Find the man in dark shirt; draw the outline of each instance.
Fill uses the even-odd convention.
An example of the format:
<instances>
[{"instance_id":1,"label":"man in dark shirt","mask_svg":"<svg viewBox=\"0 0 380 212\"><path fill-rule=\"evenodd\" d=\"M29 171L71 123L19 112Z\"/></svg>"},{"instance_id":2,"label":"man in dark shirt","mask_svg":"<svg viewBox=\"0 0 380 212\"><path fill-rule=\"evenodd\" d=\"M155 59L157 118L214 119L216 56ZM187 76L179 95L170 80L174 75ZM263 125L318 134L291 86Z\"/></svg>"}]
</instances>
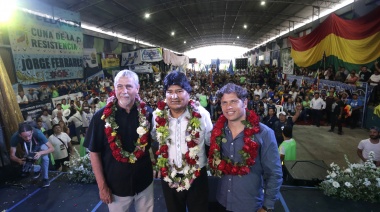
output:
<instances>
[{"instance_id":1,"label":"man in dark shirt","mask_svg":"<svg viewBox=\"0 0 380 212\"><path fill-rule=\"evenodd\" d=\"M362 82L368 82L368 81L372 74L370 74L372 73L368 71L366 66L362 66L361 69L360 73L359 74L359 81Z\"/></svg>"},{"instance_id":2,"label":"man in dark shirt","mask_svg":"<svg viewBox=\"0 0 380 212\"><path fill-rule=\"evenodd\" d=\"M111 103L94 114L87 132L84 145L90 150L91 162L98 186L101 200L108 205L109 211L128 211L131 204L134 202L136 212L153 212L153 173L151 160L148 151L150 147L150 123L152 116L152 112L151 108L147 108L140 100L138 94L140 86L137 74L128 70L123 70L116 75L114 85L116 98L113 100L114 106L110 107ZM145 135L146 146L140 146ZM108 129L112 129L112 134L106 131ZM118 124L118 128L114 126Z\"/></svg>"},{"instance_id":3,"label":"man in dark shirt","mask_svg":"<svg viewBox=\"0 0 380 212\"><path fill-rule=\"evenodd\" d=\"M329 131L329 132L333 132L336 124L338 125L338 134L341 135L342 135L342 123L344 119L343 112L344 104L342 100L338 97L335 97L335 101L332 105L331 111L332 111L331 123L331 127Z\"/></svg>"},{"instance_id":4,"label":"man in dark shirt","mask_svg":"<svg viewBox=\"0 0 380 212\"><path fill-rule=\"evenodd\" d=\"M302 106L298 104L296 106L296 111L295 115L291 117L287 117L287 113L284 111L280 112L278 115L279 120L274 123L274 128L275 136L277 141L278 147L284 140L284 139L282 135L282 131L284 127L285 126L289 126L293 127L294 124L297 120L301 112Z\"/></svg>"}]
</instances>

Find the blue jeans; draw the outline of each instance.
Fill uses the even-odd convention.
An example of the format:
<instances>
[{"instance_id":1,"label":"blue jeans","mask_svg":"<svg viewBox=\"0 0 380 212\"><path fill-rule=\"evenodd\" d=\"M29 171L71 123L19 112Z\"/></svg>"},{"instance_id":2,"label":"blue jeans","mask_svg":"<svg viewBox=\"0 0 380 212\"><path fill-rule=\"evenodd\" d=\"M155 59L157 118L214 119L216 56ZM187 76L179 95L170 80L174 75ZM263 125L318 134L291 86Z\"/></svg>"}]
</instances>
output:
<instances>
[{"instance_id":1,"label":"blue jeans","mask_svg":"<svg viewBox=\"0 0 380 212\"><path fill-rule=\"evenodd\" d=\"M41 165L42 171L41 173L43 177L43 179L49 179L48 175L49 165L49 157L47 153L46 155L44 155L40 157L41 159ZM41 145L40 150L41 151L47 150L48 148L49 147L45 144L43 145Z\"/></svg>"}]
</instances>

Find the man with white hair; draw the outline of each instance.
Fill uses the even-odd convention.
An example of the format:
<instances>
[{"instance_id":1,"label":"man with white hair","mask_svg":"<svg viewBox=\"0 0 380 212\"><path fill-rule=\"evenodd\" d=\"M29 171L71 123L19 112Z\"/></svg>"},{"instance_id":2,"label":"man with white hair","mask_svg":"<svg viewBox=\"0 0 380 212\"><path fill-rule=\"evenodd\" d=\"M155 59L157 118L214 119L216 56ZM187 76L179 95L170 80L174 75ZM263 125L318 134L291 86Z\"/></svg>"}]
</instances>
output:
<instances>
[{"instance_id":1,"label":"man with white hair","mask_svg":"<svg viewBox=\"0 0 380 212\"><path fill-rule=\"evenodd\" d=\"M122 70L116 75L114 84L115 90L115 97L106 106L95 113L90 123L86 136L84 146L89 149L91 158L91 163L96 179L99 190L100 199L107 204L110 211L128 211L133 202L137 212L153 212L153 173L152 164L149 153L150 143L150 122L152 119L152 110L143 102L139 98L138 93L140 88L139 79L136 73L128 70Z\"/></svg>"}]
</instances>

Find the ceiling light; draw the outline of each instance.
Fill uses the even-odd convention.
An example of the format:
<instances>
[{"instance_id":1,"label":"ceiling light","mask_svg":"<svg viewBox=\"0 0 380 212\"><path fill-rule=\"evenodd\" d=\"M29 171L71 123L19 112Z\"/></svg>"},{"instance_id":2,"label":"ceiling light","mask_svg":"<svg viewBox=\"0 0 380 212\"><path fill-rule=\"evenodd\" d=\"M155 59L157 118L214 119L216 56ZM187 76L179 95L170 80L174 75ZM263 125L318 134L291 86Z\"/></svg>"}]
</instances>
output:
<instances>
[{"instance_id":1,"label":"ceiling light","mask_svg":"<svg viewBox=\"0 0 380 212\"><path fill-rule=\"evenodd\" d=\"M266 2L265 1L261 1L261 4L262 6L265 5Z\"/></svg>"},{"instance_id":2,"label":"ceiling light","mask_svg":"<svg viewBox=\"0 0 380 212\"><path fill-rule=\"evenodd\" d=\"M241 37L237 36L237 40L238 39Z\"/></svg>"},{"instance_id":3,"label":"ceiling light","mask_svg":"<svg viewBox=\"0 0 380 212\"><path fill-rule=\"evenodd\" d=\"M232 43L235 44L235 42Z\"/></svg>"},{"instance_id":4,"label":"ceiling light","mask_svg":"<svg viewBox=\"0 0 380 212\"><path fill-rule=\"evenodd\" d=\"M186 40L185 39L184 44L186 44Z\"/></svg>"},{"instance_id":5,"label":"ceiling light","mask_svg":"<svg viewBox=\"0 0 380 212\"><path fill-rule=\"evenodd\" d=\"M145 18L149 18L150 16L150 14L149 13L145 13Z\"/></svg>"},{"instance_id":6,"label":"ceiling light","mask_svg":"<svg viewBox=\"0 0 380 212\"><path fill-rule=\"evenodd\" d=\"M175 34L174 30L173 32L172 30L171 35L174 36Z\"/></svg>"},{"instance_id":7,"label":"ceiling light","mask_svg":"<svg viewBox=\"0 0 380 212\"><path fill-rule=\"evenodd\" d=\"M244 25L244 29L247 29L247 25L245 23Z\"/></svg>"}]
</instances>

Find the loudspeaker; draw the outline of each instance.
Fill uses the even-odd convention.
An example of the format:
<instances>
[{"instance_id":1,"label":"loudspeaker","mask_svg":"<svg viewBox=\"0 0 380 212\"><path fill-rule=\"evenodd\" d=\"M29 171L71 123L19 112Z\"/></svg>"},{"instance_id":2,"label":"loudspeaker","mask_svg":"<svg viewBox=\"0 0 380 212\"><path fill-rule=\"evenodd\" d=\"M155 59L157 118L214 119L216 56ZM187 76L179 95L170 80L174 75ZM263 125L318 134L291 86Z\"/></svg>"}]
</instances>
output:
<instances>
[{"instance_id":1,"label":"loudspeaker","mask_svg":"<svg viewBox=\"0 0 380 212\"><path fill-rule=\"evenodd\" d=\"M324 162L323 160L298 160L294 161L284 161L284 184L287 184L301 186L315 186L322 182L328 174L327 171L329 168Z\"/></svg>"}]
</instances>

